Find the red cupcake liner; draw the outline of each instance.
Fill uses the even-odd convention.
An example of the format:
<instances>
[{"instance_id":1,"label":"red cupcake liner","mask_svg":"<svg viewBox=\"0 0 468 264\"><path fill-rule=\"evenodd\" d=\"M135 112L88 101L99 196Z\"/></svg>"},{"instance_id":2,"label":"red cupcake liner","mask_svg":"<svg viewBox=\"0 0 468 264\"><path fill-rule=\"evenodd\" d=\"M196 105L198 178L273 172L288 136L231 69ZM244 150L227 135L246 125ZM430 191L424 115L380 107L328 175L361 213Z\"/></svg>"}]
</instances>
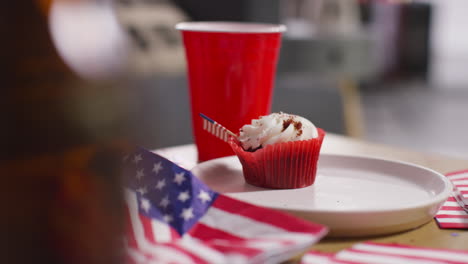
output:
<instances>
[{"instance_id":1,"label":"red cupcake liner","mask_svg":"<svg viewBox=\"0 0 468 264\"><path fill-rule=\"evenodd\" d=\"M325 134L322 129L318 128L318 137L308 140L296 141L273 144L257 150L253 152L245 151L238 140L230 137L229 144L239 159L243 167L243 172L246 182L259 187L281 189L285 189L300 188L312 185L316 177L317 165L321 147Z\"/></svg>"}]
</instances>

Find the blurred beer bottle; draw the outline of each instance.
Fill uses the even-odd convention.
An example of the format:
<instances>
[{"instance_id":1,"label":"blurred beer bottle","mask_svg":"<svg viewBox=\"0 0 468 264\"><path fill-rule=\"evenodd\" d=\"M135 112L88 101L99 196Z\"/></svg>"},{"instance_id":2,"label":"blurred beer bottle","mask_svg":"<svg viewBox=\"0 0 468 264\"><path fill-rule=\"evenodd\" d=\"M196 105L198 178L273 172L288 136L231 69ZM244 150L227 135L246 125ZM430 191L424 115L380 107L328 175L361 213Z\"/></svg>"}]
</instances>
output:
<instances>
[{"instance_id":1,"label":"blurred beer bottle","mask_svg":"<svg viewBox=\"0 0 468 264\"><path fill-rule=\"evenodd\" d=\"M122 263L123 208L119 165L121 152L126 151L131 144L132 132L129 125L131 104L129 92L121 79L116 79L119 59L123 58L122 49L112 50L123 45L111 41L118 39L118 29L107 1L73 0L22 0L5 2L0 9L0 174L4 180L0 184L0 233L0 263Z\"/></svg>"}]
</instances>

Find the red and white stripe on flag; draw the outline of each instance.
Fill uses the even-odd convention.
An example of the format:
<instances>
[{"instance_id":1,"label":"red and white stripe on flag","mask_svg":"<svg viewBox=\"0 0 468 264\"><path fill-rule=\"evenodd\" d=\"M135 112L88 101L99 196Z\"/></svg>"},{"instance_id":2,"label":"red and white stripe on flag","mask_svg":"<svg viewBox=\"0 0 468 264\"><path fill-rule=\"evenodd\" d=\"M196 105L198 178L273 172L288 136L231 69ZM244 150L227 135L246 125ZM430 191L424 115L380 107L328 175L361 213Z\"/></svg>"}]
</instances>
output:
<instances>
[{"instance_id":1,"label":"red and white stripe on flag","mask_svg":"<svg viewBox=\"0 0 468 264\"><path fill-rule=\"evenodd\" d=\"M325 235L327 231L326 227L301 220L283 213L251 205L225 196L219 195L208 210L188 232L181 237L168 225L139 214L136 194L128 190L127 197L128 222L129 226L126 241L129 263L214 263L218 264L229 263L278 263L298 255L306 250Z\"/></svg>"},{"instance_id":2,"label":"red and white stripe on flag","mask_svg":"<svg viewBox=\"0 0 468 264\"><path fill-rule=\"evenodd\" d=\"M467 229L468 229L468 214L461 206L452 195L445 203L444 203L436 215L435 218L438 223L440 228ZM447 174L447 176L451 181L457 188L460 193L464 195L466 202L468 195L468 170L463 170L465 171L461 171ZM453 195L457 195L456 193Z\"/></svg>"},{"instance_id":3,"label":"red and white stripe on flag","mask_svg":"<svg viewBox=\"0 0 468 264\"><path fill-rule=\"evenodd\" d=\"M463 170L465 171L461 171L453 173L447 174L447 176L453 184L456 190L455 193L464 203L464 204L468 206L468 170Z\"/></svg>"},{"instance_id":4,"label":"red and white stripe on flag","mask_svg":"<svg viewBox=\"0 0 468 264\"><path fill-rule=\"evenodd\" d=\"M203 120L203 129L207 131L213 135L226 142L228 141L228 137L229 135L225 128L219 124L210 122L208 120L204 119Z\"/></svg>"},{"instance_id":5,"label":"red and white stripe on flag","mask_svg":"<svg viewBox=\"0 0 468 264\"><path fill-rule=\"evenodd\" d=\"M447 201L443 205L436 215L435 218L438 223L440 228L464 229L468 229L468 214L459 204L454 197L449 197Z\"/></svg>"},{"instance_id":6,"label":"red and white stripe on flag","mask_svg":"<svg viewBox=\"0 0 468 264\"><path fill-rule=\"evenodd\" d=\"M333 263L334 259L334 254L330 253L323 253L315 251L310 251L305 254L302 256L300 264L326 264Z\"/></svg>"},{"instance_id":7,"label":"red and white stripe on flag","mask_svg":"<svg viewBox=\"0 0 468 264\"><path fill-rule=\"evenodd\" d=\"M359 264L357 263L365 264L369 263L376 264L468 264L468 251L450 250L446 250L429 248L417 247L402 245L366 242L357 244L348 249L342 250L333 256L321 253L313 252L309 252L304 255L301 264L337 264L342 263Z\"/></svg>"}]
</instances>

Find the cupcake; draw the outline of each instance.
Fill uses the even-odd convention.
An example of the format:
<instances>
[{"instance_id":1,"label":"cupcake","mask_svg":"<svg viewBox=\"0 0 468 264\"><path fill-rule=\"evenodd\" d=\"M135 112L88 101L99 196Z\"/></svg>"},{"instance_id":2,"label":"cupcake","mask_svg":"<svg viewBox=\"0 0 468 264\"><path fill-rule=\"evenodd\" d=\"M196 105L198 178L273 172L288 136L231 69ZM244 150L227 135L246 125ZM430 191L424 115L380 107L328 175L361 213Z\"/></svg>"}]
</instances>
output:
<instances>
[{"instance_id":1,"label":"cupcake","mask_svg":"<svg viewBox=\"0 0 468 264\"><path fill-rule=\"evenodd\" d=\"M315 180L318 160L321 146L325 133L322 129L316 127L308 120L300 116L283 113L273 113L266 116L262 116L258 119L252 120L251 124L244 125L241 129L237 138L231 137L229 141L230 146L238 157L243 167L243 173L247 183L260 187L281 189L302 188L313 184Z\"/></svg>"}]
</instances>

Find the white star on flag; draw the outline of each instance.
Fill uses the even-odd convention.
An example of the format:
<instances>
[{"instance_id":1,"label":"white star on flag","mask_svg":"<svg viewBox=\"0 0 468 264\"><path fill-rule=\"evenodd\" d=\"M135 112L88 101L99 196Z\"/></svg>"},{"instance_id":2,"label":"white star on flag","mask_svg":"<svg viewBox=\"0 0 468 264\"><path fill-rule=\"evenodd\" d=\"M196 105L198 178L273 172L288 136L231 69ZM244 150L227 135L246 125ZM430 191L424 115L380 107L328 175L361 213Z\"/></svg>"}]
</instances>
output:
<instances>
[{"instance_id":1,"label":"white star on flag","mask_svg":"<svg viewBox=\"0 0 468 264\"><path fill-rule=\"evenodd\" d=\"M163 190L161 189L166 185L165 180L166 179L163 179L159 181L158 182L155 188L159 190Z\"/></svg>"},{"instance_id":2,"label":"white star on flag","mask_svg":"<svg viewBox=\"0 0 468 264\"><path fill-rule=\"evenodd\" d=\"M174 182L175 182L179 185L181 185L184 180L185 182L184 172L179 172L181 173L175 173Z\"/></svg>"},{"instance_id":3,"label":"white star on flag","mask_svg":"<svg viewBox=\"0 0 468 264\"><path fill-rule=\"evenodd\" d=\"M137 156L136 154L133 160L133 161L136 165L140 160L141 162L142 158L141 154L138 154Z\"/></svg>"},{"instance_id":4,"label":"white star on flag","mask_svg":"<svg viewBox=\"0 0 468 264\"><path fill-rule=\"evenodd\" d=\"M147 188L145 187L139 187L141 188L137 189L137 193L138 192L142 195L143 195L147 193Z\"/></svg>"},{"instance_id":5,"label":"white star on flag","mask_svg":"<svg viewBox=\"0 0 468 264\"><path fill-rule=\"evenodd\" d=\"M210 197L209 193L203 190L201 190L198 196L199 199L204 203L209 202L207 201L211 201L211 197Z\"/></svg>"},{"instance_id":6,"label":"white star on flag","mask_svg":"<svg viewBox=\"0 0 468 264\"><path fill-rule=\"evenodd\" d=\"M190 198L189 191L183 191L185 192L180 192L178 198L178 200L182 201L183 202L184 202Z\"/></svg>"},{"instance_id":7,"label":"white star on flag","mask_svg":"<svg viewBox=\"0 0 468 264\"><path fill-rule=\"evenodd\" d=\"M181 217L186 221L187 221L194 217L193 210L193 209L194 208L191 207L183 209L182 214L181 212Z\"/></svg>"},{"instance_id":8,"label":"white star on flag","mask_svg":"<svg viewBox=\"0 0 468 264\"><path fill-rule=\"evenodd\" d=\"M145 176L143 169L139 170L138 169L136 176L137 179L139 180L143 177Z\"/></svg>"},{"instance_id":9,"label":"white star on flag","mask_svg":"<svg viewBox=\"0 0 468 264\"><path fill-rule=\"evenodd\" d=\"M163 169L162 164L161 162L157 162L159 163L155 163L153 166L152 172L153 171L156 175L160 172L159 171Z\"/></svg>"},{"instance_id":10,"label":"white star on flag","mask_svg":"<svg viewBox=\"0 0 468 264\"><path fill-rule=\"evenodd\" d=\"M168 196L166 196L160 201L159 205L163 207L164 208L166 208L170 203Z\"/></svg>"},{"instance_id":11,"label":"white star on flag","mask_svg":"<svg viewBox=\"0 0 468 264\"><path fill-rule=\"evenodd\" d=\"M173 217L170 215L166 214L163 216L163 220L167 223L171 222L172 220L173 222Z\"/></svg>"},{"instance_id":12,"label":"white star on flag","mask_svg":"<svg viewBox=\"0 0 468 264\"><path fill-rule=\"evenodd\" d=\"M148 199L142 198L141 201L141 206L143 210L145 210L146 213L148 213L151 207L151 205Z\"/></svg>"}]
</instances>

